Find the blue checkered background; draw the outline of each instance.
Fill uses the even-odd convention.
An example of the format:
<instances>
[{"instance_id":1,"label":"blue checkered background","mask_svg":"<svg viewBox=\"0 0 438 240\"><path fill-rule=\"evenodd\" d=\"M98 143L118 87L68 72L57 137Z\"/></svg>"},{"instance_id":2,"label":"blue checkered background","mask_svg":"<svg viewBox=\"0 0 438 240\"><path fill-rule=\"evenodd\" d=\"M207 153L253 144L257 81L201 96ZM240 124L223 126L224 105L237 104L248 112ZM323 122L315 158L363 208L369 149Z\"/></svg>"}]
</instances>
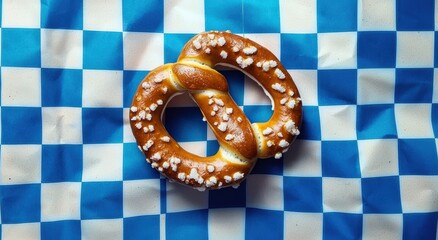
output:
<instances>
[{"instance_id":1,"label":"blue checkered background","mask_svg":"<svg viewBox=\"0 0 438 240\"><path fill-rule=\"evenodd\" d=\"M201 1L197 0L89 0L79 1L57 0L3 0L1 6L1 142L0 229L2 239L306 239L437 239L438 201L438 33L438 4L433 0L289 0L270 1L262 0ZM175 62L184 43L194 35L205 30L230 30L259 42L277 55L292 75L302 95L304 115L302 133L288 153L280 160L260 160L252 173L238 189L199 192L168 182L151 169L137 148L129 126L128 109L138 84L149 71L165 63ZM183 147L199 155L213 155L218 149L217 142L205 123L199 110L186 94L173 99L166 112L165 123L168 130ZM231 94L252 121L265 121L271 116L270 102L258 86L238 71L221 70L229 81Z\"/></svg>"}]
</instances>

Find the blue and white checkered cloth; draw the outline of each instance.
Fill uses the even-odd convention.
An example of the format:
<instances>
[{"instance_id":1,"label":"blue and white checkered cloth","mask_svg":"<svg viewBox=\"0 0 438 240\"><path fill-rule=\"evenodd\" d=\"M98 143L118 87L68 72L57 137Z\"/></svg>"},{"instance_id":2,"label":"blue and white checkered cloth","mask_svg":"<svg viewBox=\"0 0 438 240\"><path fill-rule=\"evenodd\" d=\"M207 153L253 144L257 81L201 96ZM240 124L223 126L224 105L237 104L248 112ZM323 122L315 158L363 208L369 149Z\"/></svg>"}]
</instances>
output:
<instances>
[{"instance_id":1,"label":"blue and white checkered cloth","mask_svg":"<svg viewBox=\"0 0 438 240\"><path fill-rule=\"evenodd\" d=\"M433 0L272 0L234 0L230 1L196 0L88 0L80 1L58 0L3 0L1 6L1 93L0 230L2 239L323 239L437 239L438 217L438 46L438 4ZM170 183L150 168L137 148L129 126L128 109L138 84L150 70L165 63L175 62L183 45L191 36L206 30L230 30L259 42L277 55L296 81L303 99L304 119L300 137L282 160L260 160L252 173L238 189L199 192ZM165 114L167 129L183 147L199 155L211 155L217 151L218 144L195 104L186 96L175 97ZM234 99L252 121L265 121L271 116L270 102L258 86L238 71L224 70Z\"/></svg>"}]
</instances>

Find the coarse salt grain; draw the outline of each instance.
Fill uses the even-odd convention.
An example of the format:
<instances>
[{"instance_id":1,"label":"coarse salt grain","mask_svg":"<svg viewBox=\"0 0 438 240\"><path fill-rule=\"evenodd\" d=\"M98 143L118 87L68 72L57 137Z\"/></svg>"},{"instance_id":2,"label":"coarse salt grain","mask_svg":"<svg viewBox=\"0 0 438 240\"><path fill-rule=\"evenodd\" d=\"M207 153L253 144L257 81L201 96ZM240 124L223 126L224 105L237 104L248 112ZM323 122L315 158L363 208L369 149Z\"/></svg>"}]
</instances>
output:
<instances>
[{"instance_id":1,"label":"coarse salt grain","mask_svg":"<svg viewBox=\"0 0 438 240\"><path fill-rule=\"evenodd\" d=\"M165 169L168 169L170 165L167 161L165 161L162 163L162 167Z\"/></svg>"},{"instance_id":2,"label":"coarse salt grain","mask_svg":"<svg viewBox=\"0 0 438 240\"><path fill-rule=\"evenodd\" d=\"M151 88L151 85L149 83L145 82L143 82L142 85L143 89L146 89L144 90Z\"/></svg>"},{"instance_id":3,"label":"coarse salt grain","mask_svg":"<svg viewBox=\"0 0 438 240\"><path fill-rule=\"evenodd\" d=\"M211 49L210 48L206 48L205 51L208 55L209 54L211 53Z\"/></svg>"},{"instance_id":4,"label":"coarse salt grain","mask_svg":"<svg viewBox=\"0 0 438 240\"><path fill-rule=\"evenodd\" d=\"M263 130L262 134L266 136L267 135L271 134L273 131L273 129L269 127L268 127L264 130Z\"/></svg>"},{"instance_id":5,"label":"coarse salt grain","mask_svg":"<svg viewBox=\"0 0 438 240\"><path fill-rule=\"evenodd\" d=\"M157 161L161 160L161 154L157 152L156 153L152 155L150 159L154 161Z\"/></svg>"},{"instance_id":6,"label":"coarse salt grain","mask_svg":"<svg viewBox=\"0 0 438 240\"><path fill-rule=\"evenodd\" d=\"M179 174L178 172L178 179L182 181L184 181L186 177L186 174L184 172L180 172Z\"/></svg>"},{"instance_id":7,"label":"coarse salt grain","mask_svg":"<svg viewBox=\"0 0 438 240\"><path fill-rule=\"evenodd\" d=\"M222 115L223 122L224 121L228 121L229 119L229 115L225 113Z\"/></svg>"},{"instance_id":8,"label":"coarse salt grain","mask_svg":"<svg viewBox=\"0 0 438 240\"><path fill-rule=\"evenodd\" d=\"M221 122L217 127L220 131L225 132L227 129L227 123Z\"/></svg>"},{"instance_id":9,"label":"coarse salt grain","mask_svg":"<svg viewBox=\"0 0 438 240\"><path fill-rule=\"evenodd\" d=\"M224 103L221 99L215 98L214 101L217 105L222 106L224 106Z\"/></svg>"},{"instance_id":10,"label":"coarse salt grain","mask_svg":"<svg viewBox=\"0 0 438 240\"><path fill-rule=\"evenodd\" d=\"M287 98L283 98L280 100L280 104L283 105L286 103L288 99Z\"/></svg>"},{"instance_id":11,"label":"coarse salt grain","mask_svg":"<svg viewBox=\"0 0 438 240\"><path fill-rule=\"evenodd\" d=\"M227 134L225 138L226 141L229 141L235 138L234 137L232 134Z\"/></svg>"},{"instance_id":12,"label":"coarse salt grain","mask_svg":"<svg viewBox=\"0 0 438 240\"><path fill-rule=\"evenodd\" d=\"M155 130L153 125L149 125L148 127L150 132L153 132Z\"/></svg>"},{"instance_id":13,"label":"coarse salt grain","mask_svg":"<svg viewBox=\"0 0 438 240\"><path fill-rule=\"evenodd\" d=\"M278 152L280 153L276 153L274 157L276 159L280 159L282 157L282 153Z\"/></svg>"},{"instance_id":14,"label":"coarse salt grain","mask_svg":"<svg viewBox=\"0 0 438 240\"><path fill-rule=\"evenodd\" d=\"M224 37L220 37L218 40L218 45L222 47L223 46L225 45L226 41Z\"/></svg>"},{"instance_id":15,"label":"coarse salt grain","mask_svg":"<svg viewBox=\"0 0 438 240\"><path fill-rule=\"evenodd\" d=\"M286 91L285 87L284 87L280 84L279 83L275 83L274 85L273 83L271 87L275 90L281 93L284 93Z\"/></svg>"},{"instance_id":16,"label":"coarse salt grain","mask_svg":"<svg viewBox=\"0 0 438 240\"><path fill-rule=\"evenodd\" d=\"M238 117L237 120L240 124L243 120L241 117Z\"/></svg>"},{"instance_id":17,"label":"coarse salt grain","mask_svg":"<svg viewBox=\"0 0 438 240\"><path fill-rule=\"evenodd\" d=\"M289 146L289 142L285 141L287 140L282 139L279 143L279 146L283 148L285 148Z\"/></svg>"},{"instance_id":18,"label":"coarse salt grain","mask_svg":"<svg viewBox=\"0 0 438 240\"><path fill-rule=\"evenodd\" d=\"M253 46L249 46L251 47L247 47L243 49L243 52L247 55L251 55L257 52L257 48Z\"/></svg>"},{"instance_id":19,"label":"coarse salt grain","mask_svg":"<svg viewBox=\"0 0 438 240\"><path fill-rule=\"evenodd\" d=\"M236 181L243 178L244 176L244 174L240 172L235 172L233 175L233 179Z\"/></svg>"},{"instance_id":20,"label":"coarse salt grain","mask_svg":"<svg viewBox=\"0 0 438 240\"><path fill-rule=\"evenodd\" d=\"M202 46L199 40L195 39L193 42L194 47L198 50L202 47Z\"/></svg>"},{"instance_id":21,"label":"coarse salt grain","mask_svg":"<svg viewBox=\"0 0 438 240\"><path fill-rule=\"evenodd\" d=\"M142 118L142 120L146 118L146 112L143 110L141 110L138 115L141 120Z\"/></svg>"},{"instance_id":22,"label":"coarse salt grain","mask_svg":"<svg viewBox=\"0 0 438 240\"><path fill-rule=\"evenodd\" d=\"M166 142L170 142L170 137L168 136L164 136L160 138L161 141Z\"/></svg>"},{"instance_id":23,"label":"coarse salt grain","mask_svg":"<svg viewBox=\"0 0 438 240\"><path fill-rule=\"evenodd\" d=\"M139 122L135 124L135 126L137 129L141 129L142 128L142 124L143 123Z\"/></svg>"},{"instance_id":24,"label":"coarse salt grain","mask_svg":"<svg viewBox=\"0 0 438 240\"><path fill-rule=\"evenodd\" d=\"M158 105L163 105L163 100L162 99L158 99L157 102Z\"/></svg>"},{"instance_id":25,"label":"coarse salt grain","mask_svg":"<svg viewBox=\"0 0 438 240\"><path fill-rule=\"evenodd\" d=\"M161 89L163 94L166 94L168 90L168 88L166 87L164 87Z\"/></svg>"},{"instance_id":26,"label":"coarse salt grain","mask_svg":"<svg viewBox=\"0 0 438 240\"><path fill-rule=\"evenodd\" d=\"M132 106L130 110L132 111L130 112L135 112L133 113L137 112L138 108L136 106Z\"/></svg>"},{"instance_id":27,"label":"coarse salt grain","mask_svg":"<svg viewBox=\"0 0 438 240\"><path fill-rule=\"evenodd\" d=\"M226 183L230 183L232 181L232 177L227 175L223 177L225 178L224 179Z\"/></svg>"},{"instance_id":28,"label":"coarse salt grain","mask_svg":"<svg viewBox=\"0 0 438 240\"><path fill-rule=\"evenodd\" d=\"M150 110L153 111L155 111L157 109L158 105L156 103L152 103L150 106Z\"/></svg>"},{"instance_id":29,"label":"coarse salt grain","mask_svg":"<svg viewBox=\"0 0 438 240\"><path fill-rule=\"evenodd\" d=\"M285 79L285 75L280 69L276 68L275 71L276 76L280 79Z\"/></svg>"},{"instance_id":30,"label":"coarse salt grain","mask_svg":"<svg viewBox=\"0 0 438 240\"><path fill-rule=\"evenodd\" d=\"M232 48L232 51L236 53L237 52L239 51L239 48L235 46Z\"/></svg>"},{"instance_id":31,"label":"coarse salt grain","mask_svg":"<svg viewBox=\"0 0 438 240\"><path fill-rule=\"evenodd\" d=\"M229 54L225 51L223 50L220 52L220 56L224 59L226 59L228 55Z\"/></svg>"},{"instance_id":32,"label":"coarse salt grain","mask_svg":"<svg viewBox=\"0 0 438 240\"><path fill-rule=\"evenodd\" d=\"M216 112L215 111L211 111L210 115L211 113L211 116L215 116L216 114Z\"/></svg>"},{"instance_id":33,"label":"coarse salt grain","mask_svg":"<svg viewBox=\"0 0 438 240\"><path fill-rule=\"evenodd\" d=\"M291 99L287 104L287 107L291 109L293 109L294 108L296 103L295 100Z\"/></svg>"},{"instance_id":34,"label":"coarse salt grain","mask_svg":"<svg viewBox=\"0 0 438 240\"><path fill-rule=\"evenodd\" d=\"M145 119L149 121L152 119L152 115L148 113L147 115L146 113Z\"/></svg>"},{"instance_id":35,"label":"coarse salt grain","mask_svg":"<svg viewBox=\"0 0 438 240\"><path fill-rule=\"evenodd\" d=\"M226 108L226 113L228 114L232 114L233 112L233 108Z\"/></svg>"},{"instance_id":36,"label":"coarse salt grain","mask_svg":"<svg viewBox=\"0 0 438 240\"><path fill-rule=\"evenodd\" d=\"M272 147L274 145L273 141L269 140L268 142L267 140L267 145L268 147Z\"/></svg>"},{"instance_id":37,"label":"coarse salt grain","mask_svg":"<svg viewBox=\"0 0 438 240\"><path fill-rule=\"evenodd\" d=\"M214 172L215 168L213 165L208 165L207 167L207 171L210 173Z\"/></svg>"}]
</instances>

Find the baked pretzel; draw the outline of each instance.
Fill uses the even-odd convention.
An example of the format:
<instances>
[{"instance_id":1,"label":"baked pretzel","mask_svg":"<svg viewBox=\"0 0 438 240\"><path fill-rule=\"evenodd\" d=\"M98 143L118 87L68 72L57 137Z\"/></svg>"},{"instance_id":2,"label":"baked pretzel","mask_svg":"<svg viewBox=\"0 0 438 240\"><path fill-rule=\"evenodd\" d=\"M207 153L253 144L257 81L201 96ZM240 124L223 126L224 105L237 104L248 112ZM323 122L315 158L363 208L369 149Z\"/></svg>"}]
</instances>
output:
<instances>
[{"instance_id":1,"label":"baked pretzel","mask_svg":"<svg viewBox=\"0 0 438 240\"><path fill-rule=\"evenodd\" d=\"M147 162L154 168L170 179L195 188L199 190L214 189L230 186L238 186L248 175L256 163L257 158L281 158L299 133L302 115L302 105L298 90L291 77L274 54L260 45L246 38L226 32L211 31L199 34L186 43L176 63L163 65L151 71L141 83L136 92L130 110L131 128L141 151L145 154ZM218 140L220 147L215 155L207 157L200 157L183 149L166 130L161 120L166 105L173 96L188 91L198 105L206 121ZM227 80L213 68L217 65L223 65L238 69L261 85L272 101L273 115L267 122L251 124L242 111L229 95Z\"/></svg>"}]
</instances>

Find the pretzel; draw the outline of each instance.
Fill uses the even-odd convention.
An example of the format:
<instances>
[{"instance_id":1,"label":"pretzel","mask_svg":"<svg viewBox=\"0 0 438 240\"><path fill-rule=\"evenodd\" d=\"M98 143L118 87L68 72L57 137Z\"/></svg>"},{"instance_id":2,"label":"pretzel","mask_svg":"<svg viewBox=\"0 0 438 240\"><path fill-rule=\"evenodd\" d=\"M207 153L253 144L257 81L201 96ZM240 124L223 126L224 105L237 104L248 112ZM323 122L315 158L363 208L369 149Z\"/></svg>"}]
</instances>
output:
<instances>
[{"instance_id":1,"label":"pretzel","mask_svg":"<svg viewBox=\"0 0 438 240\"><path fill-rule=\"evenodd\" d=\"M140 150L145 154L146 160L154 168L170 179L200 190L237 186L246 178L254 166L258 158L267 158L274 157L278 159L286 152L298 134L302 116L302 106L299 92L290 75L273 53L260 45L246 38L227 32L212 31L199 34L186 43L176 63L162 65L151 71L140 84L135 94L130 111L130 124ZM220 146L218 151L214 156L201 157L184 150L166 130L162 122L162 116L166 105L173 96L188 92L199 107L206 121L218 140ZM233 100L228 91L228 83L224 76L214 69L218 64L238 69L257 82L265 91L272 101L273 113L270 119L263 123L250 123L241 109Z\"/></svg>"}]
</instances>

